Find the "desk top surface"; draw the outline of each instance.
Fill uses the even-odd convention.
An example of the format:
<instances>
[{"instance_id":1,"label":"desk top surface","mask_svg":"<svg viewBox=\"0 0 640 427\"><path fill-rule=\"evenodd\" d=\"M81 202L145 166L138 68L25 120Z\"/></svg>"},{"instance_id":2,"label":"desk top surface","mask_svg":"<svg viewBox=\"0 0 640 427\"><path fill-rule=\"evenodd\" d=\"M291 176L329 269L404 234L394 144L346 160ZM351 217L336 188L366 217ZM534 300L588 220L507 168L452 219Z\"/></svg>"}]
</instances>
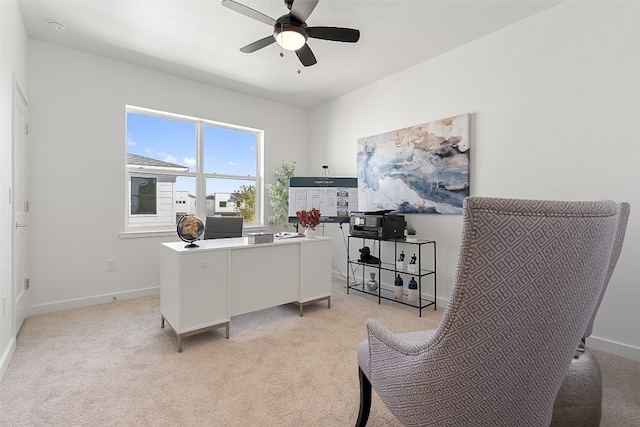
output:
<instances>
[{"instance_id":1,"label":"desk top surface","mask_svg":"<svg viewBox=\"0 0 640 427\"><path fill-rule=\"evenodd\" d=\"M182 253L206 251L216 250L237 249L247 248L266 247L285 244L296 244L311 243L330 240L330 238L318 236L314 238L299 237L293 238L274 239L273 243L250 244L247 237L216 239L204 240L196 241L197 247L188 248L186 242L174 242L162 243L162 245L175 251Z\"/></svg>"}]
</instances>

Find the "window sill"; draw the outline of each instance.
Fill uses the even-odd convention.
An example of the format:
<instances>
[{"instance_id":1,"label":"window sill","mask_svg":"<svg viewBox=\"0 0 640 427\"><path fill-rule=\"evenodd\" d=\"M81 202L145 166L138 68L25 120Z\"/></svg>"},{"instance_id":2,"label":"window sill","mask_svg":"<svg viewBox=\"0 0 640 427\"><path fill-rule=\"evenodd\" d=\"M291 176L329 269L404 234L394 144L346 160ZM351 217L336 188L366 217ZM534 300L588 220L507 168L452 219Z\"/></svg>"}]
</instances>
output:
<instances>
[{"instance_id":1,"label":"window sill","mask_svg":"<svg viewBox=\"0 0 640 427\"><path fill-rule=\"evenodd\" d=\"M125 231L119 233L119 237L122 239L136 238L157 237L172 236L176 236L176 230L148 230L146 231Z\"/></svg>"},{"instance_id":2,"label":"window sill","mask_svg":"<svg viewBox=\"0 0 640 427\"><path fill-rule=\"evenodd\" d=\"M173 237L177 237L175 228L170 230L146 230L132 231L134 230L119 232L119 239L144 238L167 237L169 236ZM263 226L251 226L243 228L244 233L250 233L257 232L266 231L267 227Z\"/></svg>"}]
</instances>

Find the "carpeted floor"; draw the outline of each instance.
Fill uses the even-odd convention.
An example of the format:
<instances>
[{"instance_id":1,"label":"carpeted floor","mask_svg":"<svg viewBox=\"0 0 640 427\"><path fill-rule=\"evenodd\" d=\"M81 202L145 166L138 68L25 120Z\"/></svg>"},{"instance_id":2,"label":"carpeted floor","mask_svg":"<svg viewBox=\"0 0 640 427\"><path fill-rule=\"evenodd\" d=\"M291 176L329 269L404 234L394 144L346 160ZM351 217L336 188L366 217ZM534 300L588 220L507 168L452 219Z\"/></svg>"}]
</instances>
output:
<instances>
[{"instance_id":1,"label":"carpeted floor","mask_svg":"<svg viewBox=\"0 0 640 427\"><path fill-rule=\"evenodd\" d=\"M176 353L176 339L170 328L160 329L159 297L150 297L29 317L20 331L14 356L0 385L0 426L98 425L121 426L137 425L152 426L352 426L356 421L359 399L357 372L357 345L366 337L365 320L374 317L396 332L436 328L443 310L425 309L420 319L417 309L388 302L379 305L372 297L357 293L346 294L343 282L334 281L331 309L323 302L306 307L302 319L296 305L287 305L231 318L230 340L225 339L223 329L183 339L183 353ZM604 379L603 426L640 426L640 363L598 352ZM399 426L375 394L368 426Z\"/></svg>"}]
</instances>

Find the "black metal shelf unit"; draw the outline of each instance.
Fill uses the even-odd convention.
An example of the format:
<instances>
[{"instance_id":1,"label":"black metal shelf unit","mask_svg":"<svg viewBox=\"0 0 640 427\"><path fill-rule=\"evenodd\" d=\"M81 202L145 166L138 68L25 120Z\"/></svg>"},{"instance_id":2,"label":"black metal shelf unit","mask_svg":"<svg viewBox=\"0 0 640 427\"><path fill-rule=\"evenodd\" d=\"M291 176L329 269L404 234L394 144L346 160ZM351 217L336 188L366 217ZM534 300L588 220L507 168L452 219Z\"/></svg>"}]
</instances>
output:
<instances>
[{"instance_id":1,"label":"black metal shelf unit","mask_svg":"<svg viewBox=\"0 0 640 427\"><path fill-rule=\"evenodd\" d=\"M420 318L424 308L431 306L436 310L437 277L436 268L436 242L432 240L381 239L348 235L347 255L347 294L352 290L377 296L379 305L383 299L418 308ZM362 239L362 247L366 246L367 241L377 242L379 264L363 262L359 259L351 259L351 239ZM396 298L394 290L383 289L382 278L382 272L392 273L394 278L399 274L404 282L402 298ZM407 263L400 267L397 261L404 248L411 248L412 250L407 249L410 254L417 249L416 262L413 271ZM417 302L413 302L409 300L407 287L408 277L414 277L418 284ZM423 297L423 278L433 278L433 299ZM378 283L377 289L373 291L368 288L366 276L367 271L377 271ZM393 245L393 263L389 262L390 252L386 259L383 256L383 245L387 241L389 246ZM433 259L423 268L422 256L429 248ZM362 268L362 281L359 281L352 269L354 265ZM390 287L395 288L392 282Z\"/></svg>"}]
</instances>

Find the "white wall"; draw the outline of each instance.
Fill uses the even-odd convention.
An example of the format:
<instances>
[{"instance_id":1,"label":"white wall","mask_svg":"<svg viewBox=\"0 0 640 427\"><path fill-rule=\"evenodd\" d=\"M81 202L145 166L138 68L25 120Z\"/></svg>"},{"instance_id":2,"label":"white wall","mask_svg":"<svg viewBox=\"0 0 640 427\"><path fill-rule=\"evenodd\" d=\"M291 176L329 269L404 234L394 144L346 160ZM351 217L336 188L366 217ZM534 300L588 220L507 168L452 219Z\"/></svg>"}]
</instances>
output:
<instances>
[{"instance_id":1,"label":"white wall","mask_svg":"<svg viewBox=\"0 0 640 427\"><path fill-rule=\"evenodd\" d=\"M632 210L624 249L597 318L590 345L640 360L639 310L640 280L635 263L640 247L640 64L640 2L569 1L500 31L311 110L310 121L310 154L319 164L329 164L332 176L356 176L356 139L463 113L472 113L471 195L525 198L587 200L608 199L631 202ZM447 299L451 291L461 229L461 216L409 215L407 220L417 226L419 237L436 239L438 244L438 296ZM344 274L346 253L340 231L335 227L326 227L325 234L334 236L333 265Z\"/></svg>"},{"instance_id":2,"label":"white wall","mask_svg":"<svg viewBox=\"0 0 640 427\"><path fill-rule=\"evenodd\" d=\"M0 1L0 243L0 305L6 295L6 301L4 309L0 306L0 378L1 378L15 346L15 336L13 332L13 307L12 302L14 298L11 281L12 261L12 213L13 207L9 202L9 190L12 186L12 134L13 112L13 88L16 81L28 97L27 66L27 37L19 9L15 0Z\"/></svg>"},{"instance_id":3,"label":"white wall","mask_svg":"<svg viewBox=\"0 0 640 427\"><path fill-rule=\"evenodd\" d=\"M125 164L125 104L178 113L265 130L265 165L267 182L271 182L281 158L296 162L304 170L306 163L302 154L307 141L299 138L308 131L308 111L237 93L36 40L29 40L29 79L31 87L31 223L31 314L108 301L158 292L160 242L176 240L175 232L163 237L123 238L118 234L124 230L127 199ZM106 259L115 259L116 271L106 272Z\"/></svg>"}]
</instances>

